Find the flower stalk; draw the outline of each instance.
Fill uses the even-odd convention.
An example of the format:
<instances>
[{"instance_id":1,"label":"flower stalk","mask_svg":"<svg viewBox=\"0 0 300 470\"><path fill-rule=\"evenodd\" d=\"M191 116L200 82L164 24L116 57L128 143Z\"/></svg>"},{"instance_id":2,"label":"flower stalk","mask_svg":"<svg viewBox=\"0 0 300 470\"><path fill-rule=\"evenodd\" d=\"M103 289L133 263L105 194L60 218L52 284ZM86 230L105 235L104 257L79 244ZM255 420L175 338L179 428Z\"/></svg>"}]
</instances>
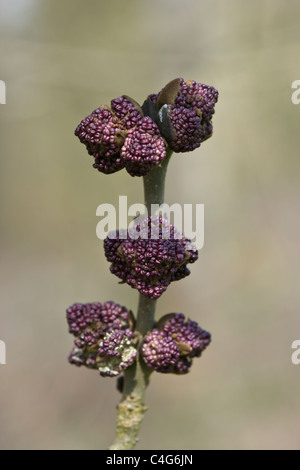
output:
<instances>
[{"instance_id":1,"label":"flower stalk","mask_svg":"<svg viewBox=\"0 0 300 470\"><path fill-rule=\"evenodd\" d=\"M139 341L137 348L138 352L137 360L135 364L125 370L122 399L117 408L117 419L116 434L114 442L109 448L111 450L126 450L133 449L137 443L139 430L147 408L144 404L144 397L149 381L150 376L153 370L147 367L144 362L139 353L142 340L146 333L153 328L155 319L156 299L152 299L140 293L136 321L136 332L138 333ZM166 157L161 166L155 167L146 175L143 177L144 187L144 202L149 215L151 212L151 204L164 204L165 183L168 163L173 152L168 148Z\"/></svg>"},{"instance_id":2,"label":"flower stalk","mask_svg":"<svg viewBox=\"0 0 300 470\"><path fill-rule=\"evenodd\" d=\"M109 450L132 450L136 445L141 424L147 408L144 403L144 397L152 371L185 375L189 370L195 357L199 357L210 342L212 335L182 313L168 313L155 322L156 302L172 282L181 280L190 274L188 266L198 260L198 252L195 245L171 224L166 214L161 214L164 201L165 183L168 164L172 153L187 153L197 148L213 134L212 118L218 97L218 91L210 86L181 78L170 81L158 94L149 94L141 107L134 99L126 95L113 99L110 104L98 107L77 126L75 134L94 160L93 167L100 172L108 175L125 169L132 177L143 177L144 189L144 204L147 210L143 217L138 217L133 225L108 233L104 241L104 251L112 273L140 293L136 318L127 308L112 301L85 303L76 303L67 309L69 332L75 336L74 345L69 357L70 364L98 370L102 377L115 377L119 375L118 388L123 395L117 409L117 426L115 439Z\"/></svg>"}]
</instances>

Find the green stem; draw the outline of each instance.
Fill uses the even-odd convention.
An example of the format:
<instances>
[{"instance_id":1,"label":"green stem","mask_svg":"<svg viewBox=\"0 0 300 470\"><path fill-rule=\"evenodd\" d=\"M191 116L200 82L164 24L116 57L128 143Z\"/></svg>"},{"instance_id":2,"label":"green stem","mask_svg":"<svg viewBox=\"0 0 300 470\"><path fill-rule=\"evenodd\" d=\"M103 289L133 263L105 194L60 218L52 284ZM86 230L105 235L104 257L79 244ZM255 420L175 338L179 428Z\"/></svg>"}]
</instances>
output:
<instances>
[{"instance_id":1,"label":"green stem","mask_svg":"<svg viewBox=\"0 0 300 470\"><path fill-rule=\"evenodd\" d=\"M137 362L127 369L124 374L124 382L122 399L117 410L117 429L114 443L108 448L111 450L126 450L133 449L136 444L140 427L147 408L144 404L144 397L152 370L147 367L138 352ZM165 182L167 167L172 151L168 150L167 154L161 166L155 167L144 177L144 193L145 205L148 211L148 215L151 215L151 204L163 204L164 198ZM136 331L140 339L138 345L138 349L146 333L153 328L155 315L156 301L149 298L139 293L139 302L136 323Z\"/></svg>"},{"instance_id":2,"label":"green stem","mask_svg":"<svg viewBox=\"0 0 300 470\"><path fill-rule=\"evenodd\" d=\"M147 208L149 217L151 214L151 204L157 204L161 205L164 201L165 183L167 168L172 152L169 148L166 156L163 161L161 166L157 166L152 169L144 178L144 203Z\"/></svg>"}]
</instances>

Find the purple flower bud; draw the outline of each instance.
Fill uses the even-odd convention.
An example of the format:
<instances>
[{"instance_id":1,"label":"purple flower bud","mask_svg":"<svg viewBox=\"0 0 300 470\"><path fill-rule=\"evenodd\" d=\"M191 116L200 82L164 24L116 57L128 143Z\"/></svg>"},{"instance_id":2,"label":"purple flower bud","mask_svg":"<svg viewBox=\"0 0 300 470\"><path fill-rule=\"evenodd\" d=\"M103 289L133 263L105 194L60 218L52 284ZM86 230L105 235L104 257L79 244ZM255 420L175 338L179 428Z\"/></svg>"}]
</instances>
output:
<instances>
[{"instance_id":1,"label":"purple flower bud","mask_svg":"<svg viewBox=\"0 0 300 470\"><path fill-rule=\"evenodd\" d=\"M184 152L191 151L200 146L203 132L200 118L197 114L195 110L182 107L184 106L176 107L172 105L168 105L168 110L170 122L172 127L175 132L173 139L169 141L169 146L176 152Z\"/></svg>"},{"instance_id":2,"label":"purple flower bud","mask_svg":"<svg viewBox=\"0 0 300 470\"><path fill-rule=\"evenodd\" d=\"M122 122L126 129L130 129L134 127L140 123L143 117L143 113L141 108L138 103L133 100L133 99L126 96L121 96L111 101L111 107L115 114Z\"/></svg>"},{"instance_id":3,"label":"purple flower bud","mask_svg":"<svg viewBox=\"0 0 300 470\"><path fill-rule=\"evenodd\" d=\"M154 329L146 335L143 342L142 351L142 356L145 362L148 367L154 369L159 372L165 372L163 373L173 372L174 369L179 359L180 355L179 349L170 336L168 337L158 329Z\"/></svg>"},{"instance_id":4,"label":"purple flower bud","mask_svg":"<svg viewBox=\"0 0 300 470\"><path fill-rule=\"evenodd\" d=\"M206 331L201 329L195 321L186 320L184 314L175 313L166 315L158 322L155 329L151 331L145 336L142 347L142 356L147 366L159 372L182 374L187 373L192 363L192 358L201 356L203 350L207 347L211 340L211 335Z\"/></svg>"},{"instance_id":5,"label":"purple flower bud","mask_svg":"<svg viewBox=\"0 0 300 470\"><path fill-rule=\"evenodd\" d=\"M200 144L211 136L213 129L211 121L214 112L214 107L218 99L218 91L212 87L191 80L185 81L181 78L175 79L168 83L157 95L153 94L149 95L143 106L145 110L151 110L152 117L158 125L162 135L166 140L170 148L176 152L186 152L191 151L200 146Z\"/></svg>"},{"instance_id":6,"label":"purple flower bud","mask_svg":"<svg viewBox=\"0 0 300 470\"><path fill-rule=\"evenodd\" d=\"M103 339L99 345L98 353L99 355L98 368L99 366L100 375L105 376L110 376L110 377L118 375L125 369L131 365L136 359L137 353L136 349L133 345L133 341L135 337L131 330L127 329L128 330L114 330L111 332L106 333Z\"/></svg>"},{"instance_id":7,"label":"purple flower bud","mask_svg":"<svg viewBox=\"0 0 300 470\"><path fill-rule=\"evenodd\" d=\"M180 91L175 100L175 107L169 106L169 115L171 123L175 131L176 137L173 142L169 142L170 147L176 152L184 152L192 150L200 146L201 143L209 138L212 134L213 129L211 121L213 115L215 111L214 107L218 100L218 92L215 88L190 80L186 82L181 78L180 85Z\"/></svg>"},{"instance_id":8,"label":"purple flower bud","mask_svg":"<svg viewBox=\"0 0 300 470\"><path fill-rule=\"evenodd\" d=\"M87 327L91 326L93 330L99 332L100 336L107 331L111 331L113 329L125 329L131 327L133 323L133 319L132 312L128 310L124 307L111 301L108 301L102 304L99 302L88 303L84 304L76 303L67 309L67 319L69 326L69 332L77 336L78 336L90 330Z\"/></svg>"},{"instance_id":9,"label":"purple flower bud","mask_svg":"<svg viewBox=\"0 0 300 470\"><path fill-rule=\"evenodd\" d=\"M185 82L182 78L180 81L180 91L175 100L175 107L182 106L186 108L190 108L195 110L199 110L201 114L203 119L210 120L215 111L214 110L214 106L218 100L218 91L214 88L210 86L199 83L193 80L189 80Z\"/></svg>"},{"instance_id":10,"label":"purple flower bud","mask_svg":"<svg viewBox=\"0 0 300 470\"><path fill-rule=\"evenodd\" d=\"M175 313L162 327L162 331L168 335L166 336L171 336L179 348L182 356L199 357L203 351L211 341L211 334L201 329L196 321L186 320L184 314ZM164 318L160 319L163 323Z\"/></svg>"},{"instance_id":11,"label":"purple flower bud","mask_svg":"<svg viewBox=\"0 0 300 470\"><path fill-rule=\"evenodd\" d=\"M124 125L120 119L112 113L111 109L106 106L101 106L95 110L80 123L75 130L75 134L86 147L89 154L95 157L94 169L95 167L101 172L108 174L121 170L124 166L123 162L120 156L120 150L124 142L127 131Z\"/></svg>"},{"instance_id":12,"label":"purple flower bud","mask_svg":"<svg viewBox=\"0 0 300 470\"><path fill-rule=\"evenodd\" d=\"M76 335L86 327L92 323L98 321L101 312L102 304L98 302L84 304L76 303L74 304L66 310L67 314L67 319L69 326L69 332Z\"/></svg>"},{"instance_id":13,"label":"purple flower bud","mask_svg":"<svg viewBox=\"0 0 300 470\"><path fill-rule=\"evenodd\" d=\"M85 144L89 154L95 157L94 168L101 172L108 174L116 172L125 167L129 174L133 176L142 176L148 173L154 165L159 165L166 156L166 145L155 122L149 116L144 117L143 111L139 104L131 98L126 96L121 96L111 101L111 109L104 105L95 110L78 125L75 131L75 135L79 137L80 141Z\"/></svg>"},{"instance_id":14,"label":"purple flower bud","mask_svg":"<svg viewBox=\"0 0 300 470\"><path fill-rule=\"evenodd\" d=\"M160 216L153 216L143 220L127 232L127 239L118 238L114 240L107 237L104 242L104 248L106 257L112 264L110 268L111 272L144 295L149 297L155 299L161 296L171 282L183 278L189 274L186 264L195 262L198 258L198 254L197 250L191 247L190 240L184 237L165 219Z\"/></svg>"},{"instance_id":15,"label":"purple flower bud","mask_svg":"<svg viewBox=\"0 0 300 470\"><path fill-rule=\"evenodd\" d=\"M99 369L104 360L102 357L104 353L100 352L99 345L103 343L104 339L113 332L120 340L120 344L114 342L114 336L110 341L110 349L107 353L108 357L112 354L112 347L114 343L120 348L122 338L124 347L129 348L129 339L132 343L134 336L131 330L134 328L134 318L131 311L113 302L109 301L102 304L98 302L83 304L77 303L67 309L67 318L70 333L74 334L75 338L74 343L75 345L70 354L69 358L69 362L78 366L83 365L89 368ZM119 365L120 371L130 366L135 357L131 348L129 357L126 363L126 350L123 354L123 358ZM115 372L111 375L116 375Z\"/></svg>"},{"instance_id":16,"label":"purple flower bud","mask_svg":"<svg viewBox=\"0 0 300 470\"><path fill-rule=\"evenodd\" d=\"M134 128L130 129L123 145L121 153L127 172L132 176L142 176L148 173L152 167L160 164L166 155L166 146L157 126L151 119L150 117L144 117Z\"/></svg>"},{"instance_id":17,"label":"purple flower bud","mask_svg":"<svg viewBox=\"0 0 300 470\"><path fill-rule=\"evenodd\" d=\"M89 154L96 158L93 167L104 174L110 174L125 168L131 176L144 176L151 170L153 166L160 165L166 155L166 144L175 152L187 152L196 149L200 144L211 136L213 129L211 121L214 111L214 107L218 99L218 92L212 87L191 80L185 81L181 78L177 78L168 83L158 94L150 94L141 107L136 101L125 95L111 100L111 109L107 106L101 106L95 110L80 123L75 130L75 134L86 147Z\"/></svg>"}]
</instances>

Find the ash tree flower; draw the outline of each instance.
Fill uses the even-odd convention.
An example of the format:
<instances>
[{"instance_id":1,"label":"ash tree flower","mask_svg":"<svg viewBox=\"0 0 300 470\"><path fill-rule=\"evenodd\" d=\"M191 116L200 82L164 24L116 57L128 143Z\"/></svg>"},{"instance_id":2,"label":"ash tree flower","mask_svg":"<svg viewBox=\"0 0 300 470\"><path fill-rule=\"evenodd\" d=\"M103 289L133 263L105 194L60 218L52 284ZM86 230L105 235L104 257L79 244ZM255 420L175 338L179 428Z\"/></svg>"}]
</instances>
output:
<instances>
[{"instance_id":1,"label":"ash tree flower","mask_svg":"<svg viewBox=\"0 0 300 470\"><path fill-rule=\"evenodd\" d=\"M133 345L135 337L134 333L130 329L124 330L112 330L111 332L107 332L99 345L98 354L99 354L98 365L100 375L113 377L118 375L135 362L137 354L136 348Z\"/></svg>"},{"instance_id":2,"label":"ash tree flower","mask_svg":"<svg viewBox=\"0 0 300 470\"><path fill-rule=\"evenodd\" d=\"M107 174L114 173L124 168L132 176L142 176L148 173L152 167L160 164L166 155L166 144L159 131L157 124L149 117L145 117L141 108L137 102L126 96L122 96L111 101L111 108L106 106L102 106L96 109L79 124L75 130L75 134L86 147L89 154L95 158L94 168L103 173Z\"/></svg>"},{"instance_id":3,"label":"ash tree flower","mask_svg":"<svg viewBox=\"0 0 300 470\"><path fill-rule=\"evenodd\" d=\"M144 176L155 166L161 165L166 155L166 151L168 147L175 152L188 152L197 148L213 134L212 117L214 113L214 107L218 99L218 93L215 88L190 80L185 81L181 78L177 78L168 83L158 94L150 94L141 107L135 100L125 95L111 100L111 107L104 105L96 109L77 126L75 134L86 147L87 152L95 158L93 167L102 173L111 174L125 168L131 176Z\"/></svg>"},{"instance_id":4,"label":"ash tree flower","mask_svg":"<svg viewBox=\"0 0 300 470\"><path fill-rule=\"evenodd\" d=\"M88 153L95 158L94 168L106 174L114 173L124 168L124 163L120 156L120 149L124 142L126 133L126 128L120 119L115 115L109 107L102 106L96 109L79 124L75 130L75 134L86 147Z\"/></svg>"},{"instance_id":5,"label":"ash tree flower","mask_svg":"<svg viewBox=\"0 0 300 470\"><path fill-rule=\"evenodd\" d=\"M158 165L162 162L166 155L166 145L160 134L159 130L156 124L152 121L150 117L144 117L135 127L129 130L121 151L121 157L125 163L125 167L128 173L132 176L144 176L150 171L153 166Z\"/></svg>"},{"instance_id":6,"label":"ash tree flower","mask_svg":"<svg viewBox=\"0 0 300 470\"><path fill-rule=\"evenodd\" d=\"M133 288L135 288L142 294L152 299L160 297L166 290L170 283L188 276L190 272L186 265L193 263L198 259L198 253L191 243L190 239L183 237L167 219L159 215L146 218L127 231L127 236L124 240L124 231L121 238L118 230L115 234L115 239L107 237L104 241L105 256L111 264L110 271Z\"/></svg>"},{"instance_id":7,"label":"ash tree flower","mask_svg":"<svg viewBox=\"0 0 300 470\"><path fill-rule=\"evenodd\" d=\"M166 373L184 374L188 372L192 364L193 357L200 357L203 351L211 341L211 337L210 333L200 328L196 322L186 319L183 313L172 313L161 318L156 327L145 336L142 347L142 356L147 366L159 372Z\"/></svg>"},{"instance_id":8,"label":"ash tree flower","mask_svg":"<svg viewBox=\"0 0 300 470\"><path fill-rule=\"evenodd\" d=\"M135 346L136 342L135 334L131 331L134 327L134 319L131 311L113 302L109 301L104 303L96 302L84 304L76 303L67 309L67 319L69 326L69 332L75 336L74 345L69 357L69 363L79 366L83 365L89 368L98 369L101 376L115 376L119 374L128 367L135 361L137 355Z\"/></svg>"},{"instance_id":9,"label":"ash tree flower","mask_svg":"<svg viewBox=\"0 0 300 470\"><path fill-rule=\"evenodd\" d=\"M133 449L138 439L138 433L146 408L143 401L150 374L154 371L164 373L185 374L189 371L194 359L200 356L211 340L211 334L204 330L194 321L187 319L183 313L172 313L164 316L155 324L156 300L163 294L172 282L183 279L190 274L189 265L198 260L198 251L188 238L184 236L161 214L148 217L139 216L130 227L109 234L104 241L104 251L112 273L140 293L136 321L131 311L113 302L76 303L67 309L67 319L70 333L74 335L74 345L69 357L69 363L97 370L104 377L118 377L118 389L123 394L118 409L116 438L109 450ZM164 202L164 189L167 166L172 153L182 153L193 151L212 135L213 129L212 121L219 92L213 87L191 80L177 78L169 82L158 94L150 93L141 107L138 102L126 95L111 100L110 106L101 105L77 125L75 134L94 160L93 167L101 173L112 174L123 169L131 176L143 177L145 205L149 211L153 203L161 207ZM130 367L135 363L144 367Z\"/></svg>"},{"instance_id":10,"label":"ash tree flower","mask_svg":"<svg viewBox=\"0 0 300 470\"><path fill-rule=\"evenodd\" d=\"M214 107L218 99L218 91L213 87L202 84L192 80L184 81L184 78L177 78L168 83L158 94L153 94L149 95L142 108L150 114L157 124L169 147L175 152L188 152L197 148L212 135L213 128L212 123L212 117L215 111Z\"/></svg>"}]
</instances>

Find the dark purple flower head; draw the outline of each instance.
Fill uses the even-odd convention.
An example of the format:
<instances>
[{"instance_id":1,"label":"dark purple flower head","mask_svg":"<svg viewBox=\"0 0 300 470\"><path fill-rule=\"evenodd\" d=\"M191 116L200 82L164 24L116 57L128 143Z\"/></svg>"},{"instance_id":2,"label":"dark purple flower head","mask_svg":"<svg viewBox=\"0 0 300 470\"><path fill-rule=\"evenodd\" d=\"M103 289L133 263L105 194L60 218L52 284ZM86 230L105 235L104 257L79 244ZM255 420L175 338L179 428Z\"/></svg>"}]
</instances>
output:
<instances>
[{"instance_id":1,"label":"dark purple flower head","mask_svg":"<svg viewBox=\"0 0 300 470\"><path fill-rule=\"evenodd\" d=\"M121 96L111 101L111 108L115 114L122 122L126 129L130 129L135 127L139 123L140 123L143 117L143 112L141 108L137 102L131 98L126 96Z\"/></svg>"},{"instance_id":2,"label":"dark purple flower head","mask_svg":"<svg viewBox=\"0 0 300 470\"><path fill-rule=\"evenodd\" d=\"M132 331L128 329L124 330L113 330L105 335L99 346L98 352L99 356L98 364L100 375L113 377L120 374L125 369L131 365L136 360L137 352L133 344L135 337Z\"/></svg>"},{"instance_id":3,"label":"dark purple flower head","mask_svg":"<svg viewBox=\"0 0 300 470\"><path fill-rule=\"evenodd\" d=\"M144 117L134 128L130 129L123 145L121 153L126 169L131 176L142 176L148 173L152 167L160 164L166 155L166 146L157 126L151 119L150 117Z\"/></svg>"},{"instance_id":4,"label":"dark purple flower head","mask_svg":"<svg viewBox=\"0 0 300 470\"><path fill-rule=\"evenodd\" d=\"M171 319L169 315L164 322L164 317L159 321L163 332L169 337L171 336L173 340L179 348L181 356L188 356L191 358L200 356L203 351L211 341L211 335L206 331L201 329L196 321L187 320L183 314L176 313L171 315Z\"/></svg>"},{"instance_id":5,"label":"dark purple flower head","mask_svg":"<svg viewBox=\"0 0 300 470\"><path fill-rule=\"evenodd\" d=\"M95 160L93 166L99 171L106 174L110 174L125 168L131 176L144 176L151 170L153 166L160 165L166 156L167 144L174 152L187 152L196 149L200 144L211 136L213 129L211 120L214 113L214 107L218 99L218 92L212 87L190 80L186 81L182 78L176 78L170 82L157 94L150 94L141 107L135 100L125 95L111 100L111 107L101 106L95 110L80 123L75 130L75 134L86 147L89 154L93 156Z\"/></svg>"},{"instance_id":6,"label":"dark purple flower head","mask_svg":"<svg viewBox=\"0 0 300 470\"><path fill-rule=\"evenodd\" d=\"M69 332L75 334L73 335L78 335L81 331L92 323L99 321L100 311L101 313L102 304L98 302L89 303L85 304L77 303L74 304L66 310L67 314L67 319L69 327Z\"/></svg>"},{"instance_id":7,"label":"dark purple flower head","mask_svg":"<svg viewBox=\"0 0 300 470\"><path fill-rule=\"evenodd\" d=\"M154 329L147 334L144 339L142 349L142 355L144 360L148 367L154 369L159 372L173 372L179 359L180 355L179 349L172 339L172 337L168 337L162 332L158 329Z\"/></svg>"},{"instance_id":8,"label":"dark purple flower head","mask_svg":"<svg viewBox=\"0 0 300 470\"><path fill-rule=\"evenodd\" d=\"M194 150L200 146L203 130L202 131L201 119L195 110L186 108L182 106L176 107L172 105L166 105L168 109L170 123L174 132L174 137L169 141L169 145L173 150L175 152L185 152Z\"/></svg>"},{"instance_id":9,"label":"dark purple flower head","mask_svg":"<svg viewBox=\"0 0 300 470\"><path fill-rule=\"evenodd\" d=\"M89 154L95 158L94 168L103 173L108 174L118 171L125 167L128 172L131 176L142 176L149 172L153 166L160 164L166 155L166 145L164 140L161 136L158 128L154 121L149 117L144 117L142 109L136 101L127 96L121 96L111 101L111 108L106 106L102 106L96 109L77 126L75 134L86 147Z\"/></svg>"},{"instance_id":10,"label":"dark purple flower head","mask_svg":"<svg viewBox=\"0 0 300 470\"><path fill-rule=\"evenodd\" d=\"M192 363L192 358L201 356L202 351L207 347L211 340L211 335L206 331L201 329L195 321L186 320L184 314L175 313L166 315L159 321L155 328L145 336L142 347L142 355L147 366L159 372L182 374L187 373Z\"/></svg>"},{"instance_id":11,"label":"dark purple flower head","mask_svg":"<svg viewBox=\"0 0 300 470\"><path fill-rule=\"evenodd\" d=\"M190 108L196 110L201 113L203 119L210 119L214 113L214 106L218 100L218 91L214 88L210 86L199 83L193 80L188 80L185 82L182 78L180 81L180 91L175 99L175 107L182 106L186 108Z\"/></svg>"},{"instance_id":12,"label":"dark purple flower head","mask_svg":"<svg viewBox=\"0 0 300 470\"><path fill-rule=\"evenodd\" d=\"M100 171L107 174L116 172L123 168L124 165L120 157L120 150L124 142L126 135L126 128L120 119L112 113L111 109L105 106L101 106L95 110L78 125L75 131L75 134L86 147L89 154L95 158L95 162L94 167Z\"/></svg>"},{"instance_id":13,"label":"dark purple flower head","mask_svg":"<svg viewBox=\"0 0 300 470\"><path fill-rule=\"evenodd\" d=\"M212 135L213 128L211 121L214 112L214 107L218 99L218 91L212 87L191 80L185 81L181 78L177 78L168 83L157 95L153 94L149 95L143 106L151 115L152 119L157 123L162 135L166 140L170 148L176 152L186 152L191 151L200 146L200 144Z\"/></svg>"},{"instance_id":14,"label":"dark purple flower head","mask_svg":"<svg viewBox=\"0 0 300 470\"><path fill-rule=\"evenodd\" d=\"M114 329L125 329L131 327L133 323L133 319L132 312L128 310L124 307L111 301L107 301L102 304L99 302L88 303L84 304L76 303L67 309L67 319L69 326L69 332L75 334L73 335L78 336L84 332L90 327L95 331L99 331L102 336L104 332Z\"/></svg>"},{"instance_id":15,"label":"dark purple flower head","mask_svg":"<svg viewBox=\"0 0 300 470\"><path fill-rule=\"evenodd\" d=\"M122 239L124 231L121 238L118 231L116 239L106 238L104 242L104 247L106 258L112 263L110 271L132 287L137 289L141 293L153 299L160 297L172 281L181 279L190 273L186 264L195 262L198 257L198 251L191 246L190 240L184 237L164 218L160 216L153 216L144 219L132 228L128 230L126 239Z\"/></svg>"},{"instance_id":16,"label":"dark purple flower head","mask_svg":"<svg viewBox=\"0 0 300 470\"><path fill-rule=\"evenodd\" d=\"M100 365L103 361L103 352L100 356L99 346L107 336L114 332L114 334L126 332L127 343L135 337L131 331L134 327L134 319L131 311L111 301L102 304L98 302L83 304L76 303L67 309L67 319L69 326L69 330L75 337L74 343L75 345L69 357L69 362L78 366L84 365L90 368L100 369ZM127 366L124 359L121 364L123 369ZM131 356L133 359L133 354L131 350ZM130 361L129 358L127 368Z\"/></svg>"}]
</instances>

